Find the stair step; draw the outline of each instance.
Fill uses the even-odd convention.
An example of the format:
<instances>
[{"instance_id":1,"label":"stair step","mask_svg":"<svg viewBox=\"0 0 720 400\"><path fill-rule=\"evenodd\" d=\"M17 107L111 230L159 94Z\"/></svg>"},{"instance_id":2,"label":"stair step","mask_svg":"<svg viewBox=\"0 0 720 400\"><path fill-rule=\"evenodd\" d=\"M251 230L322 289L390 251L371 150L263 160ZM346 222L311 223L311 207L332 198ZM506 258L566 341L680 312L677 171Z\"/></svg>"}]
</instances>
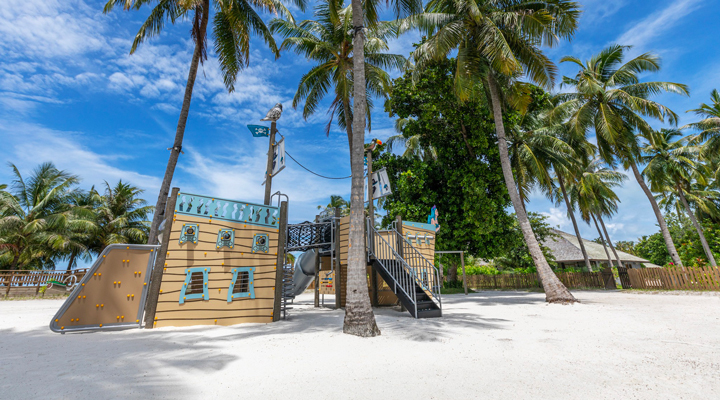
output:
<instances>
[{"instance_id":1,"label":"stair step","mask_svg":"<svg viewBox=\"0 0 720 400\"><path fill-rule=\"evenodd\" d=\"M434 309L430 310L418 310L418 313L417 318L431 318L442 317L442 311L439 309Z\"/></svg>"}]
</instances>

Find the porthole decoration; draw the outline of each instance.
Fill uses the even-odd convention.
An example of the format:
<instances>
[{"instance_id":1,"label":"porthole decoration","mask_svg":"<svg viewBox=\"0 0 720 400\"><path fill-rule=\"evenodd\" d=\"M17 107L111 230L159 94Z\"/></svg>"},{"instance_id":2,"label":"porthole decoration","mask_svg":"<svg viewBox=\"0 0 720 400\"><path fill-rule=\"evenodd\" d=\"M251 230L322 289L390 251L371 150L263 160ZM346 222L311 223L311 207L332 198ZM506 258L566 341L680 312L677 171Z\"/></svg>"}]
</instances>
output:
<instances>
[{"instance_id":1,"label":"porthole decoration","mask_svg":"<svg viewBox=\"0 0 720 400\"><path fill-rule=\"evenodd\" d=\"M183 224L179 240L179 244L183 244L186 242L191 242L197 245L199 234L199 228L198 224Z\"/></svg>"},{"instance_id":2,"label":"porthole decoration","mask_svg":"<svg viewBox=\"0 0 720 400\"><path fill-rule=\"evenodd\" d=\"M233 250L234 246L234 229L220 229L218 233L216 244L216 248L219 249L223 247L228 247Z\"/></svg>"},{"instance_id":3,"label":"porthole decoration","mask_svg":"<svg viewBox=\"0 0 720 400\"><path fill-rule=\"evenodd\" d=\"M269 234L255 234L253 238L252 253L260 253L258 252L269 253Z\"/></svg>"}]
</instances>

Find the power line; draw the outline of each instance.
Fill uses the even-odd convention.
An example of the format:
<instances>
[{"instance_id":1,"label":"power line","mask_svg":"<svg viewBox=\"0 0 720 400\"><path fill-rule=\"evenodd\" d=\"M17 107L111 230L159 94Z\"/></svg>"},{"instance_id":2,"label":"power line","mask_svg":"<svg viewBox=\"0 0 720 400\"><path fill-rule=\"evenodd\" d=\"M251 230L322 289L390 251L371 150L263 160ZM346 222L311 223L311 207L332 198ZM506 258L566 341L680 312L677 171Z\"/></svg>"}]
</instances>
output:
<instances>
[{"instance_id":1,"label":"power line","mask_svg":"<svg viewBox=\"0 0 720 400\"><path fill-rule=\"evenodd\" d=\"M313 174L322 178L334 180L347 179L351 178L353 176L341 177L328 177L317 173L311 170L304 166L295 159L286 151L285 154L301 167L307 171Z\"/></svg>"}]
</instances>

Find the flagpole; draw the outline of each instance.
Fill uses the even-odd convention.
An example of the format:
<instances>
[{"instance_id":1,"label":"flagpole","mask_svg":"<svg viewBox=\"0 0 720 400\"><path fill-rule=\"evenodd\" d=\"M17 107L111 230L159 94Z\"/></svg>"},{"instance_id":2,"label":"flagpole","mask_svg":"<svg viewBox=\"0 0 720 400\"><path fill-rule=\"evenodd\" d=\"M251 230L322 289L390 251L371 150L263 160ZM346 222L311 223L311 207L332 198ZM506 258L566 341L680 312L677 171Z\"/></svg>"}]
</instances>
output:
<instances>
[{"instance_id":1,"label":"flagpole","mask_svg":"<svg viewBox=\"0 0 720 400\"><path fill-rule=\"evenodd\" d=\"M270 205L271 198L272 174L273 167L272 162L273 162L275 141L276 131L276 121L272 121L271 126L269 138L269 146L267 163L266 174L265 186L264 205Z\"/></svg>"}]
</instances>

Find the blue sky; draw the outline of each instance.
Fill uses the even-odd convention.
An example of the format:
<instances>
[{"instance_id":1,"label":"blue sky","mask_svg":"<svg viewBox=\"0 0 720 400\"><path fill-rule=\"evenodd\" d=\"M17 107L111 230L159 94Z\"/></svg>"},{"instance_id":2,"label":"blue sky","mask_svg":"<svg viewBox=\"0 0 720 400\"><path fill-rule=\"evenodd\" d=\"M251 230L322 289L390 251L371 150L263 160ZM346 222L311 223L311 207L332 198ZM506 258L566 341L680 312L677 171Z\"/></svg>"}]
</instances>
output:
<instances>
[{"instance_id":1,"label":"blue sky","mask_svg":"<svg viewBox=\"0 0 720 400\"><path fill-rule=\"evenodd\" d=\"M3 0L0 19L0 183L11 179L7 162L13 162L27 175L39 162L52 161L58 166L81 176L83 188L123 179L143 188L150 203L154 203L173 139L192 50L187 22L167 27L163 34L143 44L135 54L129 55L131 41L150 9L102 15L103 0ZM349 176L347 139L336 127L327 138L324 133L327 106L306 122L290 105L300 76L311 67L305 60L287 52L275 61L260 41L253 39L249 67L238 76L235 93L227 94L215 59L211 56L198 75L181 157L173 184L185 191L255 202L262 202L263 188L260 184L265 167L266 139L253 139L245 125L255 123L278 101L286 106L278 127L285 136L287 151L311 169L329 176ZM691 97L662 96L658 99L680 114L682 124L692 121L693 116L683 112L707 101L711 90L720 86L720 53L714 32L720 16L717 0L585 0L581 27L573 41L546 51L556 61L566 54L585 59L611 43L634 45L634 54L653 50L663 57L663 71L648 78L686 83L691 87ZM273 189L289 194L291 221L311 220L320 204L326 204L331 193L349 197L349 180L329 181L311 175L290 161L273 182ZM614 240L630 240L656 231L656 222L648 202L632 177L618 192L621 202L618 215L608 225ZM563 212L538 194L532 197L528 210L549 214L551 223L567 231L572 229ZM373 115L373 131L366 136L385 139L393 133L392 122L379 105ZM391 43L391 52L407 55L418 35L408 35ZM584 225L581 232L590 239L597 236L595 229ZM572 66L562 64L561 73L574 74ZM310 16L297 13L298 20Z\"/></svg>"}]
</instances>

